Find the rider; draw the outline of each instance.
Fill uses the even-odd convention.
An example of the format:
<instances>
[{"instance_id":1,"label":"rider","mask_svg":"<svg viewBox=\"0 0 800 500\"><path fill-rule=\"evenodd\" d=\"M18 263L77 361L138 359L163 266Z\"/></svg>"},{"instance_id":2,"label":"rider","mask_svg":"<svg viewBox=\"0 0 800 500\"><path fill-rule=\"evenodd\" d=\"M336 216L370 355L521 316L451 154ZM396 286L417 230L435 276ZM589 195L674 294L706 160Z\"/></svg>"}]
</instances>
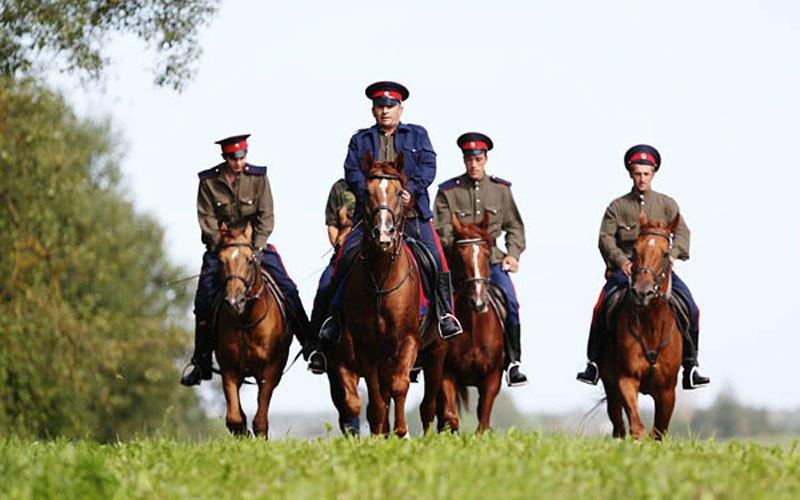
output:
<instances>
[{"instance_id":1,"label":"rider","mask_svg":"<svg viewBox=\"0 0 800 500\"><path fill-rule=\"evenodd\" d=\"M496 240L504 231L507 254L495 245L491 250L490 258L491 270L490 279L492 284L500 288L506 299L508 313L504 327L506 339L505 345L507 368L507 382L510 387L527 384L527 378L520 368L521 353L519 307L516 292L508 273L518 271L519 257L526 247L524 225L510 188L511 183L498 177L486 175L485 169L488 158L488 151L493 148L493 141L483 133L471 132L461 135L457 140L457 145L462 151L466 172L441 184L434 203L437 229L444 245L451 246L455 238L450 215L455 215L466 223L481 223L485 213L489 213L489 232Z\"/></svg>"},{"instance_id":2,"label":"rider","mask_svg":"<svg viewBox=\"0 0 800 500\"><path fill-rule=\"evenodd\" d=\"M632 254L634 245L639 235L639 215L642 210L648 218L671 222L677 215L680 219L672 237L670 259L688 260L689 256L690 232L680 212L678 205L672 198L651 189L651 182L661 163L660 155L656 149L648 145L637 145L630 148L624 156L624 164L634 184L631 191L611 202L605 213L600 227L599 248L607 266L606 275L607 280L593 313L587 350L589 360L585 369L576 376L578 380L585 383L595 385L600 375L597 363L602 351L605 334L603 316L607 300L616 291L628 285L633 269ZM688 336L683 345L683 389L694 389L710 384L710 379L700 373L697 358L697 351L699 332L699 309L685 283L673 271L672 276L672 290L680 301L688 306L690 314L688 329Z\"/></svg>"},{"instance_id":3,"label":"rider","mask_svg":"<svg viewBox=\"0 0 800 500\"><path fill-rule=\"evenodd\" d=\"M195 351L180 380L181 384L188 386L198 385L202 380L211 380L213 343L212 318L214 301L222 286L219 277L221 265L215 249L220 242L219 224L223 222L233 226L249 221L253 230L253 246L259 261L275 281L286 300L290 327L302 345L304 354L309 361L309 369L313 369L325 360L315 351L315 341L311 335L307 316L294 283L289 277L274 246L266 242L274 227L273 201L266 167L256 166L246 163L249 134L228 137L215 142L221 146L224 162L198 174L200 180L198 189L197 210L202 242L206 245L195 301Z\"/></svg>"},{"instance_id":4,"label":"rider","mask_svg":"<svg viewBox=\"0 0 800 500\"><path fill-rule=\"evenodd\" d=\"M354 213L356 202L355 195L349 190L345 179L339 179L331 187L325 207L325 221L329 241L334 251L329 263L319 279L318 290L327 289L331 282L336 258L342 243L348 232L352 230ZM318 292L311 318L312 331L316 332L322 320L321 315L328 312L317 306L317 300L321 300ZM325 364L312 371L316 374L324 373L327 366L327 361L321 351Z\"/></svg>"},{"instance_id":5,"label":"rider","mask_svg":"<svg viewBox=\"0 0 800 500\"><path fill-rule=\"evenodd\" d=\"M405 86L395 82L381 81L369 85L365 90L365 94L372 102L372 113L377 123L371 127L357 131L351 138L344 166L346 183L356 198L355 225L331 264L334 268L332 282L326 287L321 281L314 307L322 309L312 314L313 318L328 316L322 324L320 331L320 338L333 341L339 339L340 329L339 315L341 294L340 288L360 247L364 229L359 222L364 212L366 181L362 166L366 153L370 152L376 161L394 161L400 152L404 153L404 172L409 179L401 196L405 206L413 209L413 215L407 216L404 228L405 236L421 241L435 262L436 274L433 290L435 296L439 330L445 339L463 332L460 325L452 312L452 289L449 270L436 232L431 221L432 217L427 189L434 179L436 171L436 156L426 130L418 125L401 123L400 118L403 111L403 102L409 97L409 92Z\"/></svg>"}]
</instances>

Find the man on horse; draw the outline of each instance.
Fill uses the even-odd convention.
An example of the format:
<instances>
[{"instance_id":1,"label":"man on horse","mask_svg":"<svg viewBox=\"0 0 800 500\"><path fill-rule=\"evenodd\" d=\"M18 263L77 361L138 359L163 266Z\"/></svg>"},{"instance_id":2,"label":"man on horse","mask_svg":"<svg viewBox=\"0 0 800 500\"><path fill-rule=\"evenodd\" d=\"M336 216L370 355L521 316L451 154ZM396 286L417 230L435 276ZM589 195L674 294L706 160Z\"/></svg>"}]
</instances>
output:
<instances>
[{"instance_id":1,"label":"man on horse","mask_svg":"<svg viewBox=\"0 0 800 500\"><path fill-rule=\"evenodd\" d=\"M527 383L527 378L520 368L521 354L519 304L509 273L518 271L520 255L526 247L524 225L510 188L511 183L495 176L486 175L485 169L488 159L488 151L493 148L493 141L483 133L470 132L461 135L457 140L457 145L462 151L466 172L441 184L435 200L436 226L443 244L449 248L455 239L450 216L455 215L463 222L480 223L486 213L489 218L489 232L496 240L504 231L507 254L495 245L491 250L491 283L501 290L505 298L508 311L504 327L507 370L507 382L509 386L520 386Z\"/></svg>"},{"instance_id":2,"label":"man on horse","mask_svg":"<svg viewBox=\"0 0 800 500\"><path fill-rule=\"evenodd\" d=\"M302 345L304 354L309 361L309 368L313 369L324 361L315 350L315 342L295 283L290 279L274 246L266 243L274 227L273 201L266 167L250 165L246 161L248 147L248 134L233 136L215 142L221 146L223 162L209 169L199 172L199 183L197 209L202 241L206 246L195 301L195 350L190 363L186 368L180 382L187 386L196 385L212 377L213 326L212 322L214 303L222 285L219 280L220 263L215 250L221 239L219 227L222 222L230 226L238 226L249 222L253 230L252 245L256 250L257 258L279 287L287 303L288 324Z\"/></svg>"},{"instance_id":3,"label":"man on horse","mask_svg":"<svg viewBox=\"0 0 800 500\"><path fill-rule=\"evenodd\" d=\"M372 113L376 123L371 127L359 130L351 138L344 166L346 183L357 199L354 219L356 223L331 264L335 270L330 283L320 283L315 304L314 319L328 316L321 325L320 338L334 341L338 340L340 332L340 285L344 283L361 245L363 230L359 222L364 214L366 180L361 166L368 151L377 161L395 161L401 152L404 157L404 170L409 180L402 194L403 203L408 208L404 229L406 238L418 241L421 245L411 245L419 262L433 261L432 289L435 300L439 331L445 339L461 333L462 329L452 312L452 287L449 270L437 235L432 223L428 187L434 180L436 172L436 155L425 128L400 122L404 102L409 96L409 90L398 82L380 81L367 86L365 93L372 103ZM422 246L427 255L419 255Z\"/></svg>"},{"instance_id":4,"label":"man on horse","mask_svg":"<svg viewBox=\"0 0 800 500\"><path fill-rule=\"evenodd\" d=\"M630 192L614 200L607 208L601 223L599 238L599 248L607 267L605 284L593 312L587 351L589 360L585 369L576 376L578 380L585 383L595 385L600 375L597 363L604 346L608 300L628 286L633 270L633 247L639 235L639 214L643 211L649 220L671 221L676 217L680 217L671 241L670 258L684 260L689 259L690 232L675 200L651 189L651 182L660 166L661 158L657 150L649 145L637 145L630 148L624 156L624 164L634 184ZM683 353L683 389L694 389L708 385L711 380L700 372L697 357L697 350L699 334L699 309L685 283L673 272L672 277L672 303L688 310L688 319L684 334Z\"/></svg>"}]
</instances>

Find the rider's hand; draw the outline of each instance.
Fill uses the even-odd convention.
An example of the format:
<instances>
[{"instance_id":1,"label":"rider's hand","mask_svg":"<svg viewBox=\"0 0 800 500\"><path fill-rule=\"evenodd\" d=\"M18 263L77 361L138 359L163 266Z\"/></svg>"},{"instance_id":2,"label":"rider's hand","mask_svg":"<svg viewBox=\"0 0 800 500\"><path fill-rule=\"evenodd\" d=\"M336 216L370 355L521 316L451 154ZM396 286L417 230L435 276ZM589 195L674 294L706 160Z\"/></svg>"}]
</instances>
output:
<instances>
[{"instance_id":1,"label":"rider's hand","mask_svg":"<svg viewBox=\"0 0 800 500\"><path fill-rule=\"evenodd\" d=\"M411 204L412 198L411 194L406 190L404 188L400 193L401 198L404 206L408 206Z\"/></svg>"},{"instance_id":2,"label":"rider's hand","mask_svg":"<svg viewBox=\"0 0 800 500\"><path fill-rule=\"evenodd\" d=\"M519 264L516 258L510 256L506 256L502 262L502 269L509 272L517 272L519 268Z\"/></svg>"},{"instance_id":3,"label":"rider's hand","mask_svg":"<svg viewBox=\"0 0 800 500\"><path fill-rule=\"evenodd\" d=\"M625 275L630 277L632 274L632 269L633 265L632 261L628 260L626 262L622 264L621 268L620 268Z\"/></svg>"}]
</instances>

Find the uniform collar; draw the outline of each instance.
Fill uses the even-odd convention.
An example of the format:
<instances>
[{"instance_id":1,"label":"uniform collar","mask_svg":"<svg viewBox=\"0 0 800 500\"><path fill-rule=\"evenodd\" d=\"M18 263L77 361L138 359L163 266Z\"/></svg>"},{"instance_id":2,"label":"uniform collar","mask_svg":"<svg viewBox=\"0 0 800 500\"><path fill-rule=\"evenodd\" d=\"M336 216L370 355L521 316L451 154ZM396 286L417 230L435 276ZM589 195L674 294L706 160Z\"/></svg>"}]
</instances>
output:
<instances>
[{"instance_id":1,"label":"uniform collar","mask_svg":"<svg viewBox=\"0 0 800 500\"><path fill-rule=\"evenodd\" d=\"M473 188L477 186L484 187L489 181L490 177L486 172L481 179L476 181L469 177L467 173L464 173L463 176L464 182L469 186Z\"/></svg>"},{"instance_id":2,"label":"uniform collar","mask_svg":"<svg viewBox=\"0 0 800 500\"><path fill-rule=\"evenodd\" d=\"M407 133L410 129L410 127L402 122L400 122L397 127L395 131L395 133L400 132ZM371 129L375 134L379 136L382 135L382 131L376 122L371 128Z\"/></svg>"}]
</instances>

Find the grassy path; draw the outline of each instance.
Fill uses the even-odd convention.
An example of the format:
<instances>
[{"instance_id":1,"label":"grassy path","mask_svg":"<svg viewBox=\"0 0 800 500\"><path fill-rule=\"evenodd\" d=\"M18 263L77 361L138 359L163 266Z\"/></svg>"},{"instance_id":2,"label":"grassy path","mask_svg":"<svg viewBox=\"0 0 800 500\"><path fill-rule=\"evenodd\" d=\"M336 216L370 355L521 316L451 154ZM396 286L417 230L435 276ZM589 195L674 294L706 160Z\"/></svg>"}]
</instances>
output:
<instances>
[{"instance_id":1,"label":"grassy path","mask_svg":"<svg viewBox=\"0 0 800 500\"><path fill-rule=\"evenodd\" d=\"M369 438L354 441L337 438L314 440L289 439L266 442L230 438L194 443L160 440L143 440L110 445L63 441L39 442L0 439L0 496L7 498L265 498L534 498L641 498L800 498L800 439L785 446L765 446L749 442L716 443L711 441L676 440L662 444L653 442L638 443L510 431L481 437L436 435L409 440Z\"/></svg>"}]
</instances>

